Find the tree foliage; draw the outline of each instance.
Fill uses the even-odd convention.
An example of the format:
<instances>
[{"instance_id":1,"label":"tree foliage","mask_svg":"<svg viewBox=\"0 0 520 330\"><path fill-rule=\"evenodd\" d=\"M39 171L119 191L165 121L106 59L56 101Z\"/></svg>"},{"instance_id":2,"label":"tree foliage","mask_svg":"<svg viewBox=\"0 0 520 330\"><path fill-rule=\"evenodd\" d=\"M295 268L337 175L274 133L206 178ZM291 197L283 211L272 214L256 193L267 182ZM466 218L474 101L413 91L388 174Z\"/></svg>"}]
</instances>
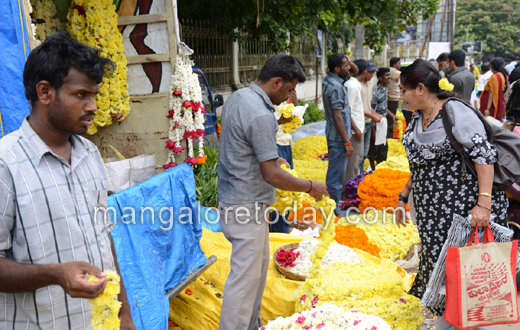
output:
<instances>
[{"instance_id":1,"label":"tree foliage","mask_svg":"<svg viewBox=\"0 0 520 330\"><path fill-rule=\"evenodd\" d=\"M459 49L462 42L466 41L466 32L468 32L468 41L481 41L485 42L484 52L496 52L498 55L503 54L520 53L520 34L519 30L520 20L520 0L457 0L457 7L455 37L455 41Z\"/></svg>"},{"instance_id":2,"label":"tree foliage","mask_svg":"<svg viewBox=\"0 0 520 330\"><path fill-rule=\"evenodd\" d=\"M227 35L234 40L241 39L256 39L262 36L267 36L272 42L271 46L274 51L280 51L286 48L287 33L307 36L310 40L316 33L316 29L323 29L331 35L348 38L353 34L345 29L345 23L351 27L360 24L365 25L365 43L373 49L378 50L386 43L388 35L392 35L405 29L407 25L415 25L421 13L425 19L437 11L440 0L222 0L218 1L204 0L178 0L180 17L196 19L208 19L216 22L220 33Z\"/></svg>"}]
</instances>

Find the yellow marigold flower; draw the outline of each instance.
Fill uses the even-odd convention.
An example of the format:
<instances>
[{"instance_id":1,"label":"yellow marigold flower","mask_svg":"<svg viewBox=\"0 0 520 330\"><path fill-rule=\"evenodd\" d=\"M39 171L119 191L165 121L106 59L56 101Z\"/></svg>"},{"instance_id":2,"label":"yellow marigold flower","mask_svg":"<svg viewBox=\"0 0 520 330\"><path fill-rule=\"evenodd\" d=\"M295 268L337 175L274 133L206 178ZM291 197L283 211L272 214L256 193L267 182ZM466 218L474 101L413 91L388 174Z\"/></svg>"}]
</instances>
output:
<instances>
[{"instance_id":1,"label":"yellow marigold flower","mask_svg":"<svg viewBox=\"0 0 520 330\"><path fill-rule=\"evenodd\" d=\"M117 296L120 292L120 277L115 271L107 270L105 271L106 279L106 285L104 290L100 295L87 301L93 305L91 312L92 316L91 326L93 330L118 330L120 327L120 320L118 316L122 304L117 300ZM93 275L88 275L87 279L90 283L97 283L100 279Z\"/></svg>"},{"instance_id":2,"label":"yellow marigold flower","mask_svg":"<svg viewBox=\"0 0 520 330\"><path fill-rule=\"evenodd\" d=\"M453 91L454 87L454 85L450 83L449 83L448 79L444 78L442 78L439 82L439 87L441 90L448 91Z\"/></svg>"}]
</instances>

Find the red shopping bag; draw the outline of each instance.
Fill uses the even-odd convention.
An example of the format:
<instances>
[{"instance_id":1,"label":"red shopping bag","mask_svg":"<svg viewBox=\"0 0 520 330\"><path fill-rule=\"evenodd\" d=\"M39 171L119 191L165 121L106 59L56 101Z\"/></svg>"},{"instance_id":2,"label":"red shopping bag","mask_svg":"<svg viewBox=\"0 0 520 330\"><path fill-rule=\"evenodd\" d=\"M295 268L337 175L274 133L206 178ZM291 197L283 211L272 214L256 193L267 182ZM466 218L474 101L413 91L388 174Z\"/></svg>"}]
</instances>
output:
<instances>
[{"instance_id":1,"label":"red shopping bag","mask_svg":"<svg viewBox=\"0 0 520 330\"><path fill-rule=\"evenodd\" d=\"M474 230L466 247L456 248L449 247L447 252L445 281L446 285L446 302L444 319L458 329L463 330L481 326L516 323L520 321L518 310L517 291L515 277L518 241L499 243L495 243L493 235L489 226L486 226L484 235L483 244L479 244L477 226ZM475 238L475 245L471 244Z\"/></svg>"}]
</instances>

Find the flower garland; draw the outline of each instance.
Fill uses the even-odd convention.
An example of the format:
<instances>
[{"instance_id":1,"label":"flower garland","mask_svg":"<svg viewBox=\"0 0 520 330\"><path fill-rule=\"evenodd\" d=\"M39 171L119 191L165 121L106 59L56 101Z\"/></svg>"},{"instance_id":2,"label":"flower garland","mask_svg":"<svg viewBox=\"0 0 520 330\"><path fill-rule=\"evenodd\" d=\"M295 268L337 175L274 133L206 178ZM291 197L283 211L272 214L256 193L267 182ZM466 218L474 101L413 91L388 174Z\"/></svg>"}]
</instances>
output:
<instances>
[{"instance_id":1,"label":"flower garland","mask_svg":"<svg viewBox=\"0 0 520 330\"><path fill-rule=\"evenodd\" d=\"M416 226L410 222L405 226L397 226L394 221L392 214L386 213L383 215L383 211L377 211L377 214L370 210L365 216L364 220L362 215L349 215L348 222L342 219L341 224L346 226L350 224L356 224L355 227L363 230L367 236L369 241L379 247L380 251L380 257L394 261L405 258L411 246L421 241Z\"/></svg>"},{"instance_id":2,"label":"flower garland","mask_svg":"<svg viewBox=\"0 0 520 330\"><path fill-rule=\"evenodd\" d=\"M112 76L104 76L100 86L100 91L95 97L95 102L98 109L92 122L88 129L87 133L91 135L96 133L99 127L109 126L115 121L122 121L127 117L130 111L128 87L127 82L127 61L125 56L122 36L117 27L118 16L112 0L73 0L67 15L67 29L75 39L93 48L99 49L101 56L109 58L115 63L115 69Z\"/></svg>"},{"instance_id":3,"label":"flower garland","mask_svg":"<svg viewBox=\"0 0 520 330\"><path fill-rule=\"evenodd\" d=\"M172 77L172 85L170 89L170 95L169 112L166 117L170 119L170 126L169 139L166 143L166 148L169 149L169 154L167 164L163 165L164 170L176 166L175 155L184 151L184 147L180 144L183 140L187 141L188 152L186 162L192 165L205 163L203 143L203 139L205 135L204 126L204 117L205 109L202 100L201 90L197 76L193 73L190 65L184 62L179 55L176 60L175 72ZM198 140L199 153L195 159L194 150L194 140Z\"/></svg>"},{"instance_id":4,"label":"flower garland","mask_svg":"<svg viewBox=\"0 0 520 330\"><path fill-rule=\"evenodd\" d=\"M377 245L370 242L368 237L364 230L356 226L348 225L346 226L336 226L336 233L335 240L340 244L347 246L351 248L357 248L377 257L380 258L380 253L381 249Z\"/></svg>"},{"instance_id":5,"label":"flower garland","mask_svg":"<svg viewBox=\"0 0 520 330\"><path fill-rule=\"evenodd\" d=\"M367 175L363 181L359 185L358 190L358 194L361 199L361 202L359 206L360 211L363 212L365 208L371 207L380 210L384 207L391 207L396 208L399 194L405 186L411 173L384 168L382 169L377 169L373 174Z\"/></svg>"},{"instance_id":6,"label":"flower garland","mask_svg":"<svg viewBox=\"0 0 520 330\"><path fill-rule=\"evenodd\" d=\"M403 111L397 111L396 115L399 119L399 121L394 124L393 133L393 138L396 139L401 140L403 135L406 130L406 121L402 112Z\"/></svg>"},{"instance_id":7,"label":"flower garland","mask_svg":"<svg viewBox=\"0 0 520 330\"><path fill-rule=\"evenodd\" d=\"M92 330L116 330L120 329L120 320L118 316L122 304L117 300L117 296L120 292L120 277L116 272L109 270L105 270L106 280L106 285L104 291L95 298L87 300L93 305L91 312L92 318L91 322ZM87 275L88 282L93 283L97 283L100 279L93 275Z\"/></svg>"},{"instance_id":8,"label":"flower garland","mask_svg":"<svg viewBox=\"0 0 520 330\"><path fill-rule=\"evenodd\" d=\"M302 124L302 122L299 116L294 116L294 117L291 122L282 125L282 130L283 128L284 133L290 134L296 131ZM289 118L293 116L294 104L290 103L283 105L280 109L280 111L281 115L285 118Z\"/></svg>"},{"instance_id":9,"label":"flower garland","mask_svg":"<svg viewBox=\"0 0 520 330\"><path fill-rule=\"evenodd\" d=\"M298 329L311 330L333 330L337 329L350 330L391 330L390 326L382 319L376 316L362 313L355 310L348 312L341 308L335 305L326 303L314 309L301 312L285 318L279 317L272 321L268 322L268 324L259 330L294 330Z\"/></svg>"},{"instance_id":10,"label":"flower garland","mask_svg":"<svg viewBox=\"0 0 520 330\"><path fill-rule=\"evenodd\" d=\"M50 0L30 0L29 6L30 15L34 31L34 36L39 40L43 42L47 37L56 32L59 31L61 23L60 23L59 19L55 18L56 12L56 8L54 2Z\"/></svg>"},{"instance_id":11,"label":"flower garland","mask_svg":"<svg viewBox=\"0 0 520 330\"><path fill-rule=\"evenodd\" d=\"M275 203L270 206L278 210L280 215L284 215L289 212L289 208L294 208L294 201L296 201L296 209L302 208L303 193L299 192L289 191L278 189L276 189L276 195L277 199ZM281 164L281 168L288 172L295 177L298 178L298 176L295 170L287 168L285 164Z\"/></svg>"},{"instance_id":12,"label":"flower garland","mask_svg":"<svg viewBox=\"0 0 520 330\"><path fill-rule=\"evenodd\" d=\"M448 79L444 78L442 78L439 82L439 84L438 85L441 90L452 92L454 88L454 85L450 83L449 83Z\"/></svg>"}]
</instances>

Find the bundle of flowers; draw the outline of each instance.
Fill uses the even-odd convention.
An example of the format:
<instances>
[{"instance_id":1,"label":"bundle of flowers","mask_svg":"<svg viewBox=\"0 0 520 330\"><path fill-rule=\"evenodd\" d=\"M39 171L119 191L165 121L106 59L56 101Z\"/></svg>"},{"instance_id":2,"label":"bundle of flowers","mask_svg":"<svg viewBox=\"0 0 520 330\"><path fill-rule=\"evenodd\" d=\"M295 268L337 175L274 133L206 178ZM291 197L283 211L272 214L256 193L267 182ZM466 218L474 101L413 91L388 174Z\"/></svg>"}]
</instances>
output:
<instances>
[{"instance_id":1,"label":"bundle of flowers","mask_svg":"<svg viewBox=\"0 0 520 330\"><path fill-rule=\"evenodd\" d=\"M168 163L162 166L166 169L175 166L175 155L185 151L182 142L186 139L188 150L186 162L192 165L204 163L204 156L203 139L205 135L204 124L204 116L205 110L202 101L202 95L197 75L192 72L191 65L183 62L182 58L179 56L176 60L175 72L172 77L172 85L170 89L170 101L169 105L170 109L166 117L170 119L170 124L169 139L166 143L166 148L169 149ZM198 139L198 154L196 159L194 153L194 141Z\"/></svg>"},{"instance_id":2,"label":"bundle of flowers","mask_svg":"<svg viewBox=\"0 0 520 330\"><path fill-rule=\"evenodd\" d=\"M307 279L305 283L310 282L310 291L302 290L303 284L295 291L296 311L301 312L305 310L313 311L312 307L319 307L324 304L329 303L349 310L353 310L377 316L386 321L393 330L409 330L421 328L423 319L421 312L422 310L419 299L407 294L404 289L403 278L395 271L383 266L364 263L351 264L341 263L336 263L331 266L321 270L315 278L311 280Z\"/></svg>"},{"instance_id":3,"label":"bundle of flowers","mask_svg":"<svg viewBox=\"0 0 520 330\"><path fill-rule=\"evenodd\" d=\"M284 268L289 267L295 267L295 263L296 259L300 256L300 252L295 252L296 248L287 251L283 249L280 249L277 254L276 260L280 265L280 266Z\"/></svg>"},{"instance_id":4,"label":"bundle of flowers","mask_svg":"<svg viewBox=\"0 0 520 330\"><path fill-rule=\"evenodd\" d=\"M406 121L402 112L403 111L398 111L395 115L399 118L399 122L394 123L393 134L393 138L396 139L401 140L403 135L406 130Z\"/></svg>"},{"instance_id":5,"label":"bundle of flowers","mask_svg":"<svg viewBox=\"0 0 520 330\"><path fill-rule=\"evenodd\" d=\"M296 208L302 208L303 194L302 192L286 191L287 190L276 189L276 195L277 199L275 203L270 206L278 210L280 215L284 215L296 206ZM286 171L293 175L293 176L299 178L295 170L287 168L285 164L281 164L281 168Z\"/></svg>"},{"instance_id":6,"label":"bundle of flowers","mask_svg":"<svg viewBox=\"0 0 520 330\"><path fill-rule=\"evenodd\" d=\"M356 248L364 251L379 258L381 249L377 245L370 242L368 236L362 228L356 226L350 225L338 225L335 230L336 234L335 239L339 244L347 246L351 248Z\"/></svg>"},{"instance_id":7,"label":"bundle of flowers","mask_svg":"<svg viewBox=\"0 0 520 330\"><path fill-rule=\"evenodd\" d=\"M294 116L294 117L291 122L282 125L282 128L284 132L290 134L294 132L302 125L302 121L299 116ZM280 109L280 114L285 118L289 118L293 116L294 104L291 103L283 105Z\"/></svg>"},{"instance_id":8,"label":"bundle of flowers","mask_svg":"<svg viewBox=\"0 0 520 330\"><path fill-rule=\"evenodd\" d=\"M376 170L373 174L367 175L358 187L358 194L361 199L361 202L359 208L361 212L366 208L370 207L380 211L383 208L397 207L398 197L405 186L411 173L402 171L394 170L384 168Z\"/></svg>"},{"instance_id":9,"label":"bundle of flowers","mask_svg":"<svg viewBox=\"0 0 520 330\"><path fill-rule=\"evenodd\" d=\"M91 126L89 126L87 133L92 135L96 133L99 126L109 126L115 121L122 121L127 117L130 111L128 87L127 82L127 61L125 56L122 36L117 27L118 18L113 0L73 0L67 16L67 29L75 39L93 48L99 49L101 56L109 58L116 64L112 75L104 77L99 87L100 91L95 98L97 110Z\"/></svg>"},{"instance_id":10,"label":"bundle of flowers","mask_svg":"<svg viewBox=\"0 0 520 330\"><path fill-rule=\"evenodd\" d=\"M402 143L397 140L393 139L387 139L388 147L388 152L387 156L388 158L392 157L396 157L401 155L405 157L407 157L406 151Z\"/></svg>"},{"instance_id":11,"label":"bundle of flowers","mask_svg":"<svg viewBox=\"0 0 520 330\"><path fill-rule=\"evenodd\" d=\"M95 298L90 299L87 301L93 305L91 312L92 317L91 324L93 330L116 330L120 329L120 320L118 316L121 304L117 299L117 297L120 292L120 277L116 272L109 270L105 270L106 280L106 285L104 291ZM92 275L87 275L88 282L93 283L97 283L100 279Z\"/></svg>"},{"instance_id":12,"label":"bundle of flowers","mask_svg":"<svg viewBox=\"0 0 520 330\"><path fill-rule=\"evenodd\" d=\"M313 264L310 260L312 252L318 247L319 241L312 239L304 240L299 243L299 247L293 251L296 258L294 262L294 266L291 266L288 270L298 275L307 276ZM353 251L347 246L332 242L321 262L321 268L324 269L337 262L352 263L361 263L362 261L354 251Z\"/></svg>"},{"instance_id":13,"label":"bundle of flowers","mask_svg":"<svg viewBox=\"0 0 520 330\"><path fill-rule=\"evenodd\" d=\"M348 180L344 190L344 196L345 196L347 200L354 200L359 198L357 192L359 184L359 183L363 181L366 175L374 173L371 171L369 172L364 172Z\"/></svg>"},{"instance_id":14,"label":"bundle of flowers","mask_svg":"<svg viewBox=\"0 0 520 330\"><path fill-rule=\"evenodd\" d=\"M388 157L386 161L377 164L376 166L376 170L385 168L389 169L402 171L406 172L410 172L408 159L406 156L400 155L395 157Z\"/></svg>"},{"instance_id":15,"label":"bundle of flowers","mask_svg":"<svg viewBox=\"0 0 520 330\"><path fill-rule=\"evenodd\" d=\"M396 226L393 215L388 213L383 214L382 211L373 212L373 210L366 213L363 220L363 215L348 215L348 222L342 220L342 224L354 224L365 232L370 242L378 246L380 250L380 257L394 261L405 258L411 246L421 241L416 226L410 221L404 226Z\"/></svg>"},{"instance_id":16,"label":"bundle of flowers","mask_svg":"<svg viewBox=\"0 0 520 330\"><path fill-rule=\"evenodd\" d=\"M365 314L355 310L347 311L335 305L326 303L316 308L298 313L286 318L280 317L270 322L259 330L290 330L294 329L317 330L334 330L338 329L351 330L391 330L390 326L385 321L378 317L370 314Z\"/></svg>"},{"instance_id":17,"label":"bundle of flowers","mask_svg":"<svg viewBox=\"0 0 520 330\"><path fill-rule=\"evenodd\" d=\"M54 2L50 0L31 0L30 4L32 8L32 12L30 15L32 24L34 25L33 29L34 29L36 39L37 39L43 42L47 37L56 32L60 30L60 23L59 19L55 18L56 12L56 8Z\"/></svg>"}]
</instances>

